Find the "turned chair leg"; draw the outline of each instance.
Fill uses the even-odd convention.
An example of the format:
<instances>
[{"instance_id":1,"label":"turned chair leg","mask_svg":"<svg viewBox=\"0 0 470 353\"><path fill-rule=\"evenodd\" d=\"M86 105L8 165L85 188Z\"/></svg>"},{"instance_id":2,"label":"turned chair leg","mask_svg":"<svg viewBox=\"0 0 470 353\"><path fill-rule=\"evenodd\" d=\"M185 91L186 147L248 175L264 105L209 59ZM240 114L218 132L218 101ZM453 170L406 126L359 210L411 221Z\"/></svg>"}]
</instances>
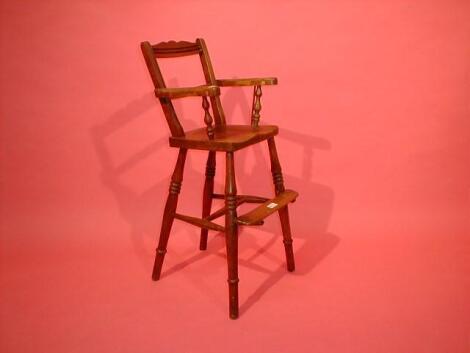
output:
<instances>
[{"instance_id":1,"label":"turned chair leg","mask_svg":"<svg viewBox=\"0 0 470 353\"><path fill-rule=\"evenodd\" d=\"M225 221L226 245L228 268L229 301L229 307L230 319L237 319L239 314L238 301L238 231L236 206L236 188L233 152L226 152L226 170L225 193L225 204L226 208Z\"/></svg>"},{"instance_id":2,"label":"turned chair leg","mask_svg":"<svg viewBox=\"0 0 470 353\"><path fill-rule=\"evenodd\" d=\"M203 194L202 218L205 218L209 216L211 211L213 190L214 190L214 180L216 164L216 151L209 151L206 166L205 180ZM206 250L207 248L208 229L201 228L200 243L199 250Z\"/></svg>"},{"instance_id":3,"label":"turned chair leg","mask_svg":"<svg viewBox=\"0 0 470 353\"><path fill-rule=\"evenodd\" d=\"M153 281L157 281L160 277L163 261L167 250L167 245L176 210L179 192L180 192L183 175L184 167L187 151L186 149L180 149L179 152L177 161L171 180L168 197L165 206L161 229L160 236L155 259L152 276Z\"/></svg>"},{"instance_id":4,"label":"turned chair leg","mask_svg":"<svg viewBox=\"0 0 470 353\"><path fill-rule=\"evenodd\" d=\"M293 243L291 234L288 209L288 205L278 210L280 219L283 236L283 241L285 250L287 266L287 270L291 272L295 270L295 265L292 242ZM284 185L281 167L278 156L275 144L274 138L272 137L268 139L269 152L271 163L271 169L275 191L276 195L277 195L285 190Z\"/></svg>"}]
</instances>

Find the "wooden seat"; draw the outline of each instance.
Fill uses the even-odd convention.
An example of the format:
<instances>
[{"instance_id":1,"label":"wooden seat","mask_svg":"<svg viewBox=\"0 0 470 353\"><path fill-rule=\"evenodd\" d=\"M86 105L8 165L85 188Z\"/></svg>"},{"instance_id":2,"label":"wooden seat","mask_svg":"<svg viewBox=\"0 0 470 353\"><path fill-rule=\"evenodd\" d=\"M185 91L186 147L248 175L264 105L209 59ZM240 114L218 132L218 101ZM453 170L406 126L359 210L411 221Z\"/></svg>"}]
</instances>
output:
<instances>
[{"instance_id":1,"label":"wooden seat","mask_svg":"<svg viewBox=\"0 0 470 353\"><path fill-rule=\"evenodd\" d=\"M170 137L170 146L182 148L207 150L220 151L235 151L248 146L263 141L278 134L278 127L271 125L262 125L255 128L247 125L222 125L214 128L214 135L212 139L209 139L206 128L202 128L186 132L184 137Z\"/></svg>"},{"instance_id":2,"label":"wooden seat","mask_svg":"<svg viewBox=\"0 0 470 353\"><path fill-rule=\"evenodd\" d=\"M288 210L288 204L295 201L298 195L295 191L285 189L279 160L274 139L278 132L278 126L259 124L261 107L262 86L276 85L278 80L274 77L231 79L216 79L205 43L203 39L198 39L194 42L180 41L163 42L153 45L148 42L141 43L141 48L161 106L170 130L170 146L179 148L178 158L171 180L168 197L166 201L152 275L152 280L159 280L173 222L176 219L201 228L199 249L203 250L207 249L208 230L225 232L228 272L229 306L230 318L235 319L239 316L238 295L238 226L261 226L265 218L277 212L280 218L287 267L287 271L294 271L295 266ZM243 148L267 140L274 188L274 197L266 197L246 195L237 195L235 176L234 152ZM182 182L187 151L191 149L208 150L203 194L201 218L176 213L177 204ZM167 88L156 60L187 55L199 55L206 84L194 87ZM250 125L227 125L220 97L220 87L253 86L253 101ZM205 127L190 131L184 131L171 101L187 97L201 97ZM225 152L225 189L223 194L214 193L214 180L216 169L216 152ZM244 203L260 204L251 211L239 217L237 215L237 207ZM211 212L213 199L225 199L224 207ZM224 225L216 224L213 220L224 216Z\"/></svg>"}]
</instances>

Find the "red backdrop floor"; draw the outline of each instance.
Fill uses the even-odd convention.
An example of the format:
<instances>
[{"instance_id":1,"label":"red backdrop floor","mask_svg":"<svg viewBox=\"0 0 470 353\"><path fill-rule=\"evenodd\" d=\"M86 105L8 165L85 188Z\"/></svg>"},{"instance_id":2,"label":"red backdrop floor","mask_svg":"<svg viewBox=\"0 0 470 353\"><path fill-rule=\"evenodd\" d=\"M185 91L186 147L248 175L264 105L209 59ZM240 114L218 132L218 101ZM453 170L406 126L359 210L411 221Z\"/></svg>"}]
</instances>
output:
<instances>
[{"instance_id":1,"label":"red backdrop floor","mask_svg":"<svg viewBox=\"0 0 470 353\"><path fill-rule=\"evenodd\" d=\"M0 98L1 146L0 352L313 352L470 353L470 97L470 4L465 1L193 1L133 1L44 1L1 2ZM177 151L167 146L168 132L139 49L139 41L190 40L205 37L218 78L278 76L280 85L264 89L260 122L280 125L277 143L287 186L301 193L291 212L297 272L286 273L278 218L271 217L262 228L243 228L240 235L240 319L229 320L223 235L211 233L207 252L198 251L198 230L176 220L160 283L149 280L164 201ZM272 195L267 148L264 144L235 154L239 192ZM201 151L189 153L180 202L181 213L200 214L205 156ZM226 89L221 97L229 122L248 122L252 92L248 89ZM169 87L201 83L198 64L191 58L163 64ZM186 129L204 123L199 98L175 103ZM223 159L218 157L217 190L223 189Z\"/></svg>"}]
</instances>

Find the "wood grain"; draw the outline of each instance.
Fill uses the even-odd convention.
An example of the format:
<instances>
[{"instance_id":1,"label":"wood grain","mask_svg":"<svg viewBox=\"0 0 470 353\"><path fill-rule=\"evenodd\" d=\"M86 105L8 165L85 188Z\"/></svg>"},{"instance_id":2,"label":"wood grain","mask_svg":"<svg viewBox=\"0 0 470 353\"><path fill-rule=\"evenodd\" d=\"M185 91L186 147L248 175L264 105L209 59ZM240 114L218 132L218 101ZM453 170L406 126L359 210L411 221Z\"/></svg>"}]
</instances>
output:
<instances>
[{"instance_id":1,"label":"wood grain","mask_svg":"<svg viewBox=\"0 0 470 353\"><path fill-rule=\"evenodd\" d=\"M255 85L254 87L253 100L252 111L251 122L251 126L255 128L258 127L260 118L262 89L260 85Z\"/></svg>"},{"instance_id":2,"label":"wood grain","mask_svg":"<svg viewBox=\"0 0 470 353\"><path fill-rule=\"evenodd\" d=\"M152 278L156 282L160 277L163 262L167 249L167 245L175 214L178 200L178 196L180 192L183 176L184 167L187 153L187 149L180 149L179 152L177 161L171 180L167 201L165 207L158 245L153 269Z\"/></svg>"},{"instance_id":3,"label":"wood grain","mask_svg":"<svg viewBox=\"0 0 470 353\"><path fill-rule=\"evenodd\" d=\"M278 211L280 219L283 236L283 240L285 251L287 267L288 271L291 272L295 270L295 264L293 250L293 241L291 233L289 217L288 206L287 205L284 207L279 209ZM269 155L270 153L271 169L276 196L283 193L285 189L283 179L282 171L276 147L274 138L270 138L268 141Z\"/></svg>"},{"instance_id":4,"label":"wood grain","mask_svg":"<svg viewBox=\"0 0 470 353\"><path fill-rule=\"evenodd\" d=\"M225 221L226 249L227 253L228 273L229 297L229 315L231 319L237 319L239 314L238 299L238 284L239 280L238 275L238 231L236 205L237 207L237 200L236 195L237 191L235 179L234 154L233 152L226 152L226 170L225 193L225 204L226 210Z\"/></svg>"},{"instance_id":5,"label":"wood grain","mask_svg":"<svg viewBox=\"0 0 470 353\"><path fill-rule=\"evenodd\" d=\"M207 161L206 163L205 180L203 191L202 217L202 219L210 220L208 217L210 216L212 204L214 188L214 179L216 171L216 151L209 151ZM203 228L202 227L200 237L200 250L206 250L207 248L208 230Z\"/></svg>"},{"instance_id":6,"label":"wood grain","mask_svg":"<svg viewBox=\"0 0 470 353\"><path fill-rule=\"evenodd\" d=\"M238 86L244 86L267 85L277 85L279 80L275 77L266 77L264 78L246 78L224 79L220 79L216 80L216 84L219 86L223 87Z\"/></svg>"},{"instance_id":7,"label":"wood grain","mask_svg":"<svg viewBox=\"0 0 470 353\"><path fill-rule=\"evenodd\" d=\"M169 41L167 42L162 42L152 46L153 54L154 52L155 57L160 58L168 58L184 56L198 54L201 50L200 44L186 41Z\"/></svg>"},{"instance_id":8,"label":"wood grain","mask_svg":"<svg viewBox=\"0 0 470 353\"><path fill-rule=\"evenodd\" d=\"M175 215L175 219L178 219L194 225L205 229L215 230L216 231L223 232L225 231L224 227L212 222L207 220L180 214L176 213Z\"/></svg>"},{"instance_id":9,"label":"wood grain","mask_svg":"<svg viewBox=\"0 0 470 353\"><path fill-rule=\"evenodd\" d=\"M155 88L155 96L159 98L168 98L175 99L193 96L215 96L220 94L220 88L216 86L206 85L199 86L191 87L169 88Z\"/></svg>"},{"instance_id":10,"label":"wood grain","mask_svg":"<svg viewBox=\"0 0 470 353\"><path fill-rule=\"evenodd\" d=\"M263 125L256 128L245 125L226 125L224 126L215 126L213 138L209 139L206 128L202 128L186 132L185 137L170 137L170 146L175 147L180 147L192 149L220 151L235 151L245 147L263 141L278 134L278 127L270 125Z\"/></svg>"}]
</instances>

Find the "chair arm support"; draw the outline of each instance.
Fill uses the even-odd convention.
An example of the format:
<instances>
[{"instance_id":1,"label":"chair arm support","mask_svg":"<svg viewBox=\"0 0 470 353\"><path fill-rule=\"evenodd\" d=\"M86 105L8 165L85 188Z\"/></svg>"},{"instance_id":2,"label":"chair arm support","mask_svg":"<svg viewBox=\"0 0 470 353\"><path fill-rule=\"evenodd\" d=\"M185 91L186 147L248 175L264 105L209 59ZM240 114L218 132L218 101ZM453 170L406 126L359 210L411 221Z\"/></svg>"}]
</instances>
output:
<instances>
[{"instance_id":1,"label":"chair arm support","mask_svg":"<svg viewBox=\"0 0 470 353\"><path fill-rule=\"evenodd\" d=\"M174 99L192 96L208 96L212 97L220 95L220 87L213 85L204 85L200 86L191 87L173 88L159 88L155 89L155 93L156 97L161 98L167 98Z\"/></svg>"},{"instance_id":2,"label":"chair arm support","mask_svg":"<svg viewBox=\"0 0 470 353\"><path fill-rule=\"evenodd\" d=\"M268 85L277 85L278 82L276 77L267 77L265 78L252 78L230 79L224 79L216 80L216 84L219 86L223 87L234 86L245 86Z\"/></svg>"}]
</instances>

